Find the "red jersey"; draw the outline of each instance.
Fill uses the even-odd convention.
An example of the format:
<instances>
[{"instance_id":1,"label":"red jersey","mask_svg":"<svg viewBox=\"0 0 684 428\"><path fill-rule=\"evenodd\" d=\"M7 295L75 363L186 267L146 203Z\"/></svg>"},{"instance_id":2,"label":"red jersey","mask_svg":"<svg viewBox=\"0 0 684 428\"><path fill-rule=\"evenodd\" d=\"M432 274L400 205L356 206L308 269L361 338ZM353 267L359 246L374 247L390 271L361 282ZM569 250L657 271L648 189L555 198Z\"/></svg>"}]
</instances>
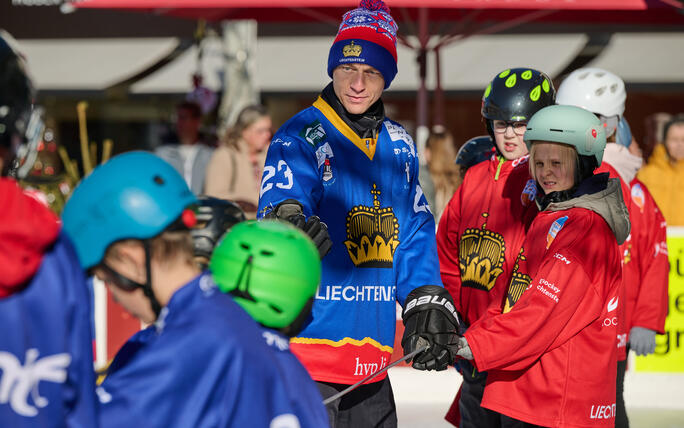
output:
<instances>
[{"instance_id":1,"label":"red jersey","mask_svg":"<svg viewBox=\"0 0 684 428\"><path fill-rule=\"evenodd\" d=\"M610 226L602 216L589 209L576 207L558 211L541 211L530 227L515 267L507 300L512 306L508 312L498 314L494 307L465 333L479 371L488 371L488 376L482 406L522 421L545 426L562 427L615 426L616 364L615 340L621 276L620 256L616 236L626 237L628 228L626 214L613 216L611 221L619 226ZM618 185L613 181L605 192L612 194L612 206L617 205Z\"/></svg>"},{"instance_id":2,"label":"red jersey","mask_svg":"<svg viewBox=\"0 0 684 428\"><path fill-rule=\"evenodd\" d=\"M436 238L442 281L454 300L456 308L467 324L472 324L481 317L492 302L502 303L515 260L525 236L526 230L537 212L534 200L536 193L536 182L530 178L528 170L528 155L512 162L493 155L491 160L475 165L469 169L463 182L447 205L439 223Z\"/></svg>"},{"instance_id":3,"label":"red jersey","mask_svg":"<svg viewBox=\"0 0 684 428\"><path fill-rule=\"evenodd\" d=\"M630 218L632 225L632 232L626 243L623 261L625 267L632 265L632 272L636 273L633 280L625 282L626 286L625 323L628 331L635 326L651 329L663 335L668 306L668 289L669 267L666 237L666 221L646 186L636 178L631 182L630 197Z\"/></svg>"}]
</instances>

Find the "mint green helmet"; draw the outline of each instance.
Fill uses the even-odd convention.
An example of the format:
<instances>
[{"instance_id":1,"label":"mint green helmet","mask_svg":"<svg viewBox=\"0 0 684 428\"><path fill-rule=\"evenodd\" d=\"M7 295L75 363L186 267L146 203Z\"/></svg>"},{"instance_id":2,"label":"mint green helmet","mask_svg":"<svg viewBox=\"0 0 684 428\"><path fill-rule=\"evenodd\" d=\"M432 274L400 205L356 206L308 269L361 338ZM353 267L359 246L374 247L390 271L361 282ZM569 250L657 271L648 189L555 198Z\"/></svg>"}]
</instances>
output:
<instances>
[{"instance_id":1,"label":"mint green helmet","mask_svg":"<svg viewBox=\"0 0 684 428\"><path fill-rule=\"evenodd\" d=\"M246 221L233 226L214 250L209 266L215 282L221 291L231 294L236 302L256 321L266 327L276 329L286 329L297 321L301 324L308 315L321 277L321 264L318 251L310 238L299 229L285 222L265 220L265 221Z\"/></svg>"},{"instance_id":2,"label":"mint green helmet","mask_svg":"<svg viewBox=\"0 0 684 428\"><path fill-rule=\"evenodd\" d=\"M535 113L529 121L524 136L524 140L529 151L534 142L542 141L559 143L573 146L579 155L592 156L597 160L597 167L601 165L606 142L605 131L599 119L592 113L582 108L568 105L552 105L544 108Z\"/></svg>"}]
</instances>

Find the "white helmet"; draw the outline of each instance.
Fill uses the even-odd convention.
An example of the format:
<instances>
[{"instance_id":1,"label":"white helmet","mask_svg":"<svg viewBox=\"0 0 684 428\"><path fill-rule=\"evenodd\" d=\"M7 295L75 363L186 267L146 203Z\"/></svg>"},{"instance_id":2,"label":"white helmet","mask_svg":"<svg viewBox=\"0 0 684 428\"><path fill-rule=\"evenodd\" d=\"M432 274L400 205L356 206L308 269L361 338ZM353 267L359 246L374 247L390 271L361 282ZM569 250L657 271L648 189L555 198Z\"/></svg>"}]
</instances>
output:
<instances>
[{"instance_id":1,"label":"white helmet","mask_svg":"<svg viewBox=\"0 0 684 428\"><path fill-rule=\"evenodd\" d=\"M606 117L617 116L621 117L625 109L626 92L624 82L620 77L608 71L597 68L582 68L574 71L566 77L557 90L556 103L562 105L571 105L581 107L592 112Z\"/></svg>"}]
</instances>

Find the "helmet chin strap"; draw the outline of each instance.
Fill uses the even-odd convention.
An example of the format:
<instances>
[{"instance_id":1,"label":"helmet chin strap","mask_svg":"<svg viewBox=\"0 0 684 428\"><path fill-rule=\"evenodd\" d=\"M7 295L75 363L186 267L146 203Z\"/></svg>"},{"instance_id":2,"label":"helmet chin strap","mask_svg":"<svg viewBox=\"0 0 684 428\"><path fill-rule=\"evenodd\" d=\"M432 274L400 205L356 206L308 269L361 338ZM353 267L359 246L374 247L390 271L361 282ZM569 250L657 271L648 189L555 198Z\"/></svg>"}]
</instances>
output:
<instances>
[{"instance_id":1,"label":"helmet chin strap","mask_svg":"<svg viewBox=\"0 0 684 428\"><path fill-rule=\"evenodd\" d=\"M146 283L141 283L133 280L120 273L104 262L98 265L103 269L111 276L114 278L114 282L119 287L127 291L132 291L138 288L142 289L144 294L150 302L151 307L155 315L155 320L157 319L161 311L161 307L152 290L151 283L151 277L150 254L149 242L146 239L143 243L145 252L146 264Z\"/></svg>"},{"instance_id":2,"label":"helmet chin strap","mask_svg":"<svg viewBox=\"0 0 684 428\"><path fill-rule=\"evenodd\" d=\"M146 283L142 285L143 292L150 302L151 307L155 315L155 320L157 320L159 316L161 310L161 306L154 294L152 287L151 264L151 251L149 243L149 240L143 240L143 245L145 253L146 275Z\"/></svg>"},{"instance_id":3,"label":"helmet chin strap","mask_svg":"<svg viewBox=\"0 0 684 428\"><path fill-rule=\"evenodd\" d=\"M289 337L293 337L299 334L303 329L305 324L309 319L312 309L314 301L314 297L311 297L307 302L295 320L289 325L279 330L281 333Z\"/></svg>"}]
</instances>

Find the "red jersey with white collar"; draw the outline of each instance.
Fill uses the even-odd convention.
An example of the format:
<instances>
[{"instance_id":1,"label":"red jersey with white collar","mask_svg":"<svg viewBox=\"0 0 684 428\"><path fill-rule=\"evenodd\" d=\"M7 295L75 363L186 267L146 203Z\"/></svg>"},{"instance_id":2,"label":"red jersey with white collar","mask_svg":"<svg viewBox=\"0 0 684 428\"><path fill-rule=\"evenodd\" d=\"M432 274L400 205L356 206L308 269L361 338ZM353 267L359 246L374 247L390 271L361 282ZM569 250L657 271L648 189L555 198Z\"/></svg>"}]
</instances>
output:
<instances>
[{"instance_id":1,"label":"red jersey with white collar","mask_svg":"<svg viewBox=\"0 0 684 428\"><path fill-rule=\"evenodd\" d=\"M524 239L526 230L537 212L535 203L536 185L529 175L528 166L528 155L514 161L506 161L501 157L493 156L490 160L470 167L463 182L447 205L439 223L437 234L437 246L443 284L452 296L457 309L467 324L472 324L480 318L492 302L502 303L514 263Z\"/></svg>"}]
</instances>

